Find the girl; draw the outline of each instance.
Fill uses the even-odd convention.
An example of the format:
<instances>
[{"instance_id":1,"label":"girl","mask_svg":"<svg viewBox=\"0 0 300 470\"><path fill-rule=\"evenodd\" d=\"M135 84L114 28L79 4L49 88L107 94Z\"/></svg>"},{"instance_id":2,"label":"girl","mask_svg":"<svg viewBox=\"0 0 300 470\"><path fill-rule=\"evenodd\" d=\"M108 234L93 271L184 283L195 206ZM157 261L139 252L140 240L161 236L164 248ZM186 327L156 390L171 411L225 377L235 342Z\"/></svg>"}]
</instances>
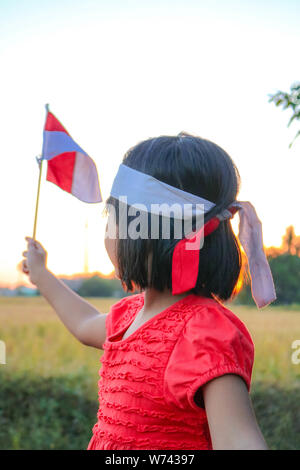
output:
<instances>
[{"instance_id":1,"label":"girl","mask_svg":"<svg viewBox=\"0 0 300 470\"><path fill-rule=\"evenodd\" d=\"M241 269L240 246L229 220L237 210L240 216L240 240L246 252L252 280L252 293L259 307L273 301L275 296L270 273L262 247L261 225L251 204L236 201L240 183L238 171L228 154L213 142L181 132L178 136L162 136L141 142L127 152L116 176L106 207L108 215L105 247L126 292L138 289L139 293L125 297L112 306L109 313L100 315L94 307L71 290L46 267L47 253L40 243L27 236L28 250L23 253L22 269L51 305L70 332L83 344L104 350L99 383L99 411L88 449L150 449L189 450L212 449L268 449L257 424L249 395L254 355L253 341L245 325L223 303L234 298ZM191 234L175 235L178 225L182 228L187 219L192 221ZM172 203L178 204L172 213L167 213L163 203L169 208ZM178 215L182 207L189 206L188 216ZM204 219L200 229L197 220L201 208ZM167 237L162 225L167 221L170 225ZM157 202L163 204L157 212Z\"/></svg>"}]
</instances>

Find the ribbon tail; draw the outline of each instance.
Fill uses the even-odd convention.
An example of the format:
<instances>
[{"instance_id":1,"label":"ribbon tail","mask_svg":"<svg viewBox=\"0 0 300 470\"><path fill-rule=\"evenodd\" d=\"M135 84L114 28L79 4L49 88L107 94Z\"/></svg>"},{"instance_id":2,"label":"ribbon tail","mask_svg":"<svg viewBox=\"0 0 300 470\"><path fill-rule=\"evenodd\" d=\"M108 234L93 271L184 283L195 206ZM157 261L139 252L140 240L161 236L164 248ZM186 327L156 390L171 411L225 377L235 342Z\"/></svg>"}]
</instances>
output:
<instances>
[{"instance_id":1,"label":"ribbon tail","mask_svg":"<svg viewBox=\"0 0 300 470\"><path fill-rule=\"evenodd\" d=\"M261 308L268 305L276 299L276 292L270 267L265 254L263 245L262 224L258 217L254 208L250 202L246 201L240 202L239 200L238 205L240 209L239 212L240 221L239 226L239 239L245 252L247 257L251 281L251 288L252 296L258 308Z\"/></svg>"},{"instance_id":2,"label":"ribbon tail","mask_svg":"<svg viewBox=\"0 0 300 470\"><path fill-rule=\"evenodd\" d=\"M220 222L218 218L216 217L210 220L198 230L191 237L182 239L175 247L172 258L172 294L175 295L180 294L195 288L197 281L199 269L199 263L200 249L202 248L204 241L204 237L210 234L218 227Z\"/></svg>"},{"instance_id":3,"label":"ribbon tail","mask_svg":"<svg viewBox=\"0 0 300 470\"><path fill-rule=\"evenodd\" d=\"M198 275L199 260L200 232L199 230L194 237L189 240L185 238L178 242L173 252L172 261L172 294L175 295L181 294L194 288L196 284ZM190 243L190 249L188 246Z\"/></svg>"}]
</instances>

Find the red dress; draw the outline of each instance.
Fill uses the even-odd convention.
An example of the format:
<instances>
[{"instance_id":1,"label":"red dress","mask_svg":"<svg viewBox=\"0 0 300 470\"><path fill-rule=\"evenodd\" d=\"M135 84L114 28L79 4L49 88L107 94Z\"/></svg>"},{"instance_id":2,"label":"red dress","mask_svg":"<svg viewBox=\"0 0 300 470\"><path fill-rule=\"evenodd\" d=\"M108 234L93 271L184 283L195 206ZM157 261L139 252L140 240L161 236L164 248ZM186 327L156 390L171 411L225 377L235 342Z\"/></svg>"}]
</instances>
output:
<instances>
[{"instance_id":1,"label":"red dress","mask_svg":"<svg viewBox=\"0 0 300 470\"><path fill-rule=\"evenodd\" d=\"M151 318L126 338L121 339L144 304L144 293L124 298L112 306L106 320L107 337L103 345L104 352L101 358L102 366L99 372L99 403L98 420L93 429L93 435L89 443L88 450L134 450L144 449L159 450L193 450L212 449L211 441L205 409L197 406L193 400L196 390L211 379L230 373L237 374L243 378L249 392L254 358L254 347L250 334L242 321L218 301L190 294Z\"/></svg>"}]
</instances>

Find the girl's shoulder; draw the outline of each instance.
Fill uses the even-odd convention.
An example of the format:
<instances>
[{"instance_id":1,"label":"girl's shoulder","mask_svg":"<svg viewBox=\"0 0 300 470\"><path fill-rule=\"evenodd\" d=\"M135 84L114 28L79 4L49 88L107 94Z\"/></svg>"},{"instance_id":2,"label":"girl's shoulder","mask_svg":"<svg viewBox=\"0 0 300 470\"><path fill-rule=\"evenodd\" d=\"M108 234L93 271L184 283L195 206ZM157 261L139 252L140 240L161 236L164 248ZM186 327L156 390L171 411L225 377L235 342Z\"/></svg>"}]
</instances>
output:
<instances>
[{"instance_id":1,"label":"girl's shoulder","mask_svg":"<svg viewBox=\"0 0 300 470\"><path fill-rule=\"evenodd\" d=\"M112 305L107 316L106 323L107 336L109 336L120 330L135 314L138 308L141 308L143 304L143 294L136 294L127 296L119 300L119 301Z\"/></svg>"},{"instance_id":2,"label":"girl's shoulder","mask_svg":"<svg viewBox=\"0 0 300 470\"><path fill-rule=\"evenodd\" d=\"M187 298L185 303L188 307L188 313L176 342L172 355L175 362L180 360L177 358L182 355L182 351L188 351L188 356L186 360L196 364L204 364L208 367L220 369L220 365L223 364L225 369L230 368L233 364L234 368L247 370L248 386L250 386L250 378L254 360L254 344L250 333L243 321L231 310L219 301L215 299L192 295Z\"/></svg>"},{"instance_id":3,"label":"girl's shoulder","mask_svg":"<svg viewBox=\"0 0 300 470\"><path fill-rule=\"evenodd\" d=\"M248 390L250 391L251 379L254 360L254 345L250 334L244 323L228 308L216 300L191 295L188 300L189 311L169 358L164 375L164 388L167 399L177 406L185 407L189 405L197 409L193 398L197 390L207 382L225 374L237 374L244 380Z\"/></svg>"},{"instance_id":4,"label":"girl's shoulder","mask_svg":"<svg viewBox=\"0 0 300 470\"><path fill-rule=\"evenodd\" d=\"M190 330L199 332L200 329L203 334L218 335L220 331L225 332L230 332L243 337L252 345L253 345L251 334L242 320L231 310L226 306L217 300L210 298L206 298L194 295L190 297L190 302L192 313L187 322L195 327Z\"/></svg>"},{"instance_id":5,"label":"girl's shoulder","mask_svg":"<svg viewBox=\"0 0 300 470\"><path fill-rule=\"evenodd\" d=\"M163 311L158 317L160 321L160 327L166 330L173 331L174 336L174 340L180 343L182 339L181 336L190 344L213 344L216 349L218 345L222 350L227 338L230 342L240 346L252 357L254 354L254 346L250 333L242 320L229 309L220 302L214 299L191 294L176 302L168 308ZM123 298L111 306L106 322L107 335L110 336L122 330L135 316L142 307L144 302L144 293L132 295ZM174 319L177 323L177 328L174 328Z\"/></svg>"}]
</instances>

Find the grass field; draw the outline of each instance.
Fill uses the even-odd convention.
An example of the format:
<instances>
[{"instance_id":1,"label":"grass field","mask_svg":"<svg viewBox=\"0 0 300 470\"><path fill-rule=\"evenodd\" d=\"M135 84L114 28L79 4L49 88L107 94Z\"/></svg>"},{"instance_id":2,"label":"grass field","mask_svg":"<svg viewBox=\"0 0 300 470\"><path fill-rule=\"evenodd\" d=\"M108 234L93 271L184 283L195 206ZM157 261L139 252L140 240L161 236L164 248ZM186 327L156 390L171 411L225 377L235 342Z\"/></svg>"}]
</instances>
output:
<instances>
[{"instance_id":1,"label":"grass field","mask_svg":"<svg viewBox=\"0 0 300 470\"><path fill-rule=\"evenodd\" d=\"M97 393L98 370L100 366L101 351L83 346L75 340L60 322L51 308L42 297L31 298L21 297L12 298L0 297L0 339L6 342L6 365L0 365L0 449L85 449L91 436L91 429L96 420L96 414L98 406ZM259 311L255 308L233 305L229 306L247 326L255 343L256 351L251 395L258 422L270 449L300 449L300 364L294 365L290 359L293 352L291 345L294 340L300 340L300 306L284 308L272 307ZM99 311L107 312L115 299L93 299L88 299Z\"/></svg>"}]
</instances>

